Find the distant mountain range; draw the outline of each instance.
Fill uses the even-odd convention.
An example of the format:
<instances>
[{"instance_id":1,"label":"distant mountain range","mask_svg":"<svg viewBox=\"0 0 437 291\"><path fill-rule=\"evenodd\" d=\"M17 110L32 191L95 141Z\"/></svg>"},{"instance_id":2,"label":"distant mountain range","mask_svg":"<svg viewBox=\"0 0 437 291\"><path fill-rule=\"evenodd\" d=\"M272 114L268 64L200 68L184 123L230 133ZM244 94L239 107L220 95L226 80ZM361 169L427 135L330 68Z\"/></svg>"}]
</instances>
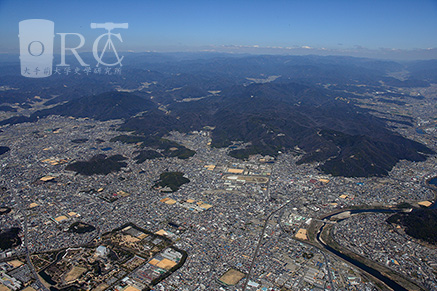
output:
<instances>
[{"instance_id":1,"label":"distant mountain range","mask_svg":"<svg viewBox=\"0 0 437 291\"><path fill-rule=\"evenodd\" d=\"M172 102L168 97L175 93L167 90L184 87L180 94L184 95L185 90L196 92L194 95L211 90L222 90L230 86L250 83L247 78L263 79L269 76L278 76L276 82L295 82L313 85L318 84L333 84L340 86L359 84L378 87L381 81L390 86L415 87L429 86L430 83L437 83L436 60L400 62L362 58L334 56L307 56L251 55L170 53L166 54L148 53L137 53L126 56L121 75L71 74L55 74L48 78L38 79L25 78L20 75L19 59L18 55L0 55L0 85L12 88L8 90L0 90L0 103L18 103L24 105L36 102L35 96L42 98L50 105L89 95L96 95L119 88L139 91L141 95L153 96L157 102L168 104ZM90 64L93 59L92 54L83 54L84 61ZM395 78L389 74L402 71L401 78Z\"/></svg>"},{"instance_id":2,"label":"distant mountain range","mask_svg":"<svg viewBox=\"0 0 437 291\"><path fill-rule=\"evenodd\" d=\"M413 62L402 64L395 62L345 57L319 57L261 56L204 58L196 60L182 59L172 62L165 58L155 62L140 55L137 62L130 66L123 77L118 79L111 76L106 80L100 76L89 80L82 76L69 79L65 95L47 96L48 88L39 88L42 98L48 104L59 104L51 108L35 112L28 117L18 116L0 121L0 125L34 121L52 114L66 116L87 117L99 120L125 119L119 130L135 132L137 138L144 139L143 147L147 145L147 141L153 141L151 148L159 148L159 138L174 130L185 132L200 130L206 126L212 127L212 147L227 147L234 141L242 141L247 147L230 151L231 156L244 159L253 154L277 156L279 152L292 152L300 157L299 163L318 162L321 171L335 175L348 176L385 176L399 160L424 161L427 155L435 153L424 145L405 138L387 128L385 120L375 117L365 110L345 101L353 94L371 93L380 90L383 82L385 87L426 87L431 82L437 82L437 75L429 62ZM92 93L102 83L101 91L128 87L133 93L112 91L96 94L83 94L89 82ZM162 156L149 150L139 151L138 162ZM405 101L390 100L398 93L386 93L384 102L395 102L402 106ZM388 75L411 69L407 78L395 78ZM193 154L181 146L179 155L186 158ZM35 102L31 97L22 99L25 105ZM9 94L0 94L4 102L13 97ZM9 86L17 85L17 80L8 77L12 82ZM142 71L141 65L151 69ZM128 142L125 137L119 141ZM403 124L411 124L408 119ZM73 94L77 90L82 94ZM44 85L51 86L44 80ZM34 88L27 92L35 92Z\"/></svg>"}]
</instances>

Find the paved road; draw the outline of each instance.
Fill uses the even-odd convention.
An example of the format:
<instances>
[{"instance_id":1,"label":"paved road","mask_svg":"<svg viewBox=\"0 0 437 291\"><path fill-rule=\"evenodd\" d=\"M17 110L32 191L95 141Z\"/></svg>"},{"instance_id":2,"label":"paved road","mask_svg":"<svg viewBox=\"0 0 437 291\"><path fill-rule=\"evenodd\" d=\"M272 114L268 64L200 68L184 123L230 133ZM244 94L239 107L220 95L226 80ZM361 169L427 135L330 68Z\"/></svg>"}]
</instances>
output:
<instances>
[{"instance_id":1,"label":"paved road","mask_svg":"<svg viewBox=\"0 0 437 291\"><path fill-rule=\"evenodd\" d=\"M329 268L329 262L328 257L327 257L325 252L322 250L316 247L319 251L324 257L325 262L328 275L328 283L332 290L335 290L333 283L331 272ZM285 230L281 223L283 212L284 214L284 210L283 208L278 219L278 222L279 226L284 233L286 234L289 232L285 231ZM311 248L313 248L316 246L307 243L303 241L298 241L299 243L304 244ZM325 288L327 287L325 284Z\"/></svg>"},{"instance_id":2,"label":"paved road","mask_svg":"<svg viewBox=\"0 0 437 291\"><path fill-rule=\"evenodd\" d=\"M265 222L261 233L260 234L258 241L252 260L249 270L248 274L244 283L242 291L246 291L247 285L251 277L253 270L253 268L255 264L256 258L258 255L259 249L262 243L266 228L268 224L269 219L276 213L282 209L286 206L291 203L291 201L287 201L286 203L275 210L269 214L265 220Z\"/></svg>"},{"instance_id":3,"label":"paved road","mask_svg":"<svg viewBox=\"0 0 437 291\"><path fill-rule=\"evenodd\" d=\"M35 283L39 288L40 290L49 291L42 283L39 278L34 266L30 258L30 255L28 245L28 218L23 206L23 204L20 195L18 194L16 189L12 189L13 195L19 210L23 216L24 218L23 225L23 229L24 243L26 259L28 267L36 281Z\"/></svg>"}]
</instances>

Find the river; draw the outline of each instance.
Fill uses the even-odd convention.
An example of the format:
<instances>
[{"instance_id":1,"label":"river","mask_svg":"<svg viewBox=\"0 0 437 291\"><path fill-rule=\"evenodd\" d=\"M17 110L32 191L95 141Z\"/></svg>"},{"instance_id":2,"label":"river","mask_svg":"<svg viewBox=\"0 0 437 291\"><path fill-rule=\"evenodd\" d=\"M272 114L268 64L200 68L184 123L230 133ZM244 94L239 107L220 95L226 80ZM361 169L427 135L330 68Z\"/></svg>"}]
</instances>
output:
<instances>
[{"instance_id":1,"label":"river","mask_svg":"<svg viewBox=\"0 0 437 291\"><path fill-rule=\"evenodd\" d=\"M387 285L395 290L408 290L403 287L388 277L383 275L378 271L338 251L329 246L323 242L320 238L321 233L326 224L325 222L317 234L317 241L327 250L331 252L352 264L377 278L383 282ZM358 210L350 210L350 214L363 213L393 213L402 212L402 210L384 209L362 209ZM431 185L437 187L437 176L425 182ZM428 208L433 209L437 209L437 200ZM329 220L333 216L339 214L337 213L324 217L324 219ZM345 219L338 220L338 222L343 220L348 218L343 218Z\"/></svg>"},{"instance_id":2,"label":"river","mask_svg":"<svg viewBox=\"0 0 437 291\"><path fill-rule=\"evenodd\" d=\"M385 276L378 271L350 257L334 249L323 242L320 238L322 231L326 224L325 222L317 234L317 240L325 249L338 256L357 267L365 271L383 282L392 289L397 290L408 291L406 289L394 281L389 278L390 277ZM378 209L363 209L359 210L350 210L351 214L362 213L393 213L402 212L402 210ZM331 214L333 215L326 216L325 219L329 220L333 216L337 214Z\"/></svg>"}]
</instances>

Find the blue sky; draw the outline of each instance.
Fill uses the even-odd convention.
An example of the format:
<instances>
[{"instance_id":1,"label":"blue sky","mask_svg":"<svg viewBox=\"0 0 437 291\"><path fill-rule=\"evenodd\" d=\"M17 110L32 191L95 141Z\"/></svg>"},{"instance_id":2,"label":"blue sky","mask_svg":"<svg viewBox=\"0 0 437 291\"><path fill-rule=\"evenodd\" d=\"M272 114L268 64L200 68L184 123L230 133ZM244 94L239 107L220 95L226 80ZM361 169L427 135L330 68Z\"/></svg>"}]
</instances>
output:
<instances>
[{"instance_id":1,"label":"blue sky","mask_svg":"<svg viewBox=\"0 0 437 291\"><path fill-rule=\"evenodd\" d=\"M121 33L124 41L120 46L123 50L144 51L185 51L208 50L252 52L267 50L282 52L288 49L323 51L336 52L379 50L414 50L435 53L437 46L437 0L381 0L377 1L365 0L347 0L266 1L262 0L242 1L211 1L207 0L197 1L184 0L174 1L165 0L149 1L80 1L52 1L40 0L36 1L0 0L0 34L2 38L0 45L0 52L18 52L18 24L19 20L38 18L55 21L55 32L75 32L85 35L88 51L94 39L105 30L91 30L89 26L91 22L129 22L129 29L113 31ZM60 42L58 36L54 43Z\"/></svg>"}]
</instances>

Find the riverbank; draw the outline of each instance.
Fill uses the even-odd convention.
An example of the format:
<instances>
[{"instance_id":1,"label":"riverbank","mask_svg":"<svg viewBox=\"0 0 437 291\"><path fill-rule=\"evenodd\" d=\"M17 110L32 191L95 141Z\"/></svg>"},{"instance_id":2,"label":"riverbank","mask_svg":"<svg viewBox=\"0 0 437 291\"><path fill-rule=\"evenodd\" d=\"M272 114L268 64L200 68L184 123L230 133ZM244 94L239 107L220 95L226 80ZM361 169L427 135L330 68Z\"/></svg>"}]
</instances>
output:
<instances>
[{"instance_id":1,"label":"riverbank","mask_svg":"<svg viewBox=\"0 0 437 291\"><path fill-rule=\"evenodd\" d=\"M383 290L409 290L420 291L425 289L407 278L391 269L355 253L337 243L331 235L331 231L336 223L342 219L336 221L331 221L331 217L337 217L339 214L347 212L352 215L360 213L394 213L405 212L407 209L380 206L369 208L369 206L359 206L345 209L336 210L322 216L318 220L313 220L308 229L308 240L307 242L321 249L327 250L332 254L340 258L347 263L353 265L361 270L372 279L379 288ZM343 219L348 219L349 215Z\"/></svg>"},{"instance_id":2,"label":"riverbank","mask_svg":"<svg viewBox=\"0 0 437 291\"><path fill-rule=\"evenodd\" d=\"M334 226L333 224L324 224L317 238L317 242L323 246L327 250L349 263L359 268L373 278L378 287L382 290L399 290L422 291L426 290L403 276L392 270L369 259L355 253L337 243L331 234L331 231Z\"/></svg>"}]
</instances>

